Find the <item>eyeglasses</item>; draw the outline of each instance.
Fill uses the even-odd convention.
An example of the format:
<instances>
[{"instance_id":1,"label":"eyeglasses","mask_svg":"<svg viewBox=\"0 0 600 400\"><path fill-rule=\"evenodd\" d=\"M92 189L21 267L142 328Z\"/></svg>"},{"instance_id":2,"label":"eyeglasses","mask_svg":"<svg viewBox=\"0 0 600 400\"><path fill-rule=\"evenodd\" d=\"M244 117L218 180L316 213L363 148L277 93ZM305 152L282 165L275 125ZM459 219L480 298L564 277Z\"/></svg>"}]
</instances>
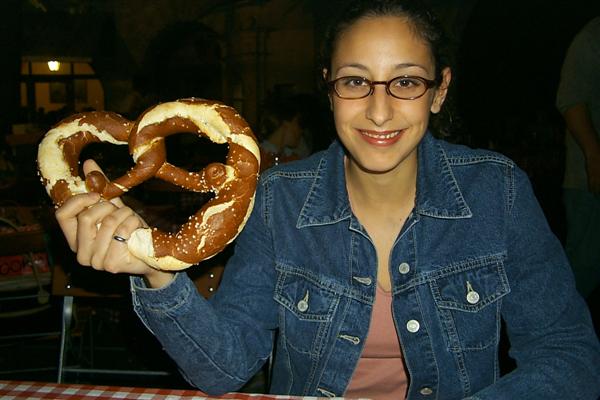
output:
<instances>
[{"instance_id":1,"label":"eyeglasses","mask_svg":"<svg viewBox=\"0 0 600 400\"><path fill-rule=\"evenodd\" d=\"M406 75L396 77L388 81L372 81L366 78L357 76L350 76L342 77L327 82L329 89L342 99L361 99L370 96L374 91L374 85L385 85L387 94L398 99L413 100L422 96L431 88L437 86L437 81L433 80L429 80L418 76L411 76Z\"/></svg>"}]
</instances>

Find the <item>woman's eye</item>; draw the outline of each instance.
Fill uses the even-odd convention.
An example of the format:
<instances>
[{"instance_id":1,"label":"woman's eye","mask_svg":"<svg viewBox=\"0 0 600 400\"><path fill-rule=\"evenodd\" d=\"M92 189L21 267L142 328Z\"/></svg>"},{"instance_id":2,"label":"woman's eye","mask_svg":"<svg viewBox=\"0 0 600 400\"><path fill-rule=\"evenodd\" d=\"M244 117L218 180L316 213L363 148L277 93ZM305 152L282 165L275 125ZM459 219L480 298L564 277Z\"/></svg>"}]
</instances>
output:
<instances>
[{"instance_id":1,"label":"woman's eye","mask_svg":"<svg viewBox=\"0 0 600 400\"><path fill-rule=\"evenodd\" d=\"M364 78L356 77L349 77L344 79L343 78L343 83L345 86L352 87L356 87L368 85L365 79Z\"/></svg>"},{"instance_id":2,"label":"woman's eye","mask_svg":"<svg viewBox=\"0 0 600 400\"><path fill-rule=\"evenodd\" d=\"M410 78L401 78L395 81L395 85L399 88L406 88L408 89L417 87L421 85L422 84L418 79Z\"/></svg>"}]
</instances>

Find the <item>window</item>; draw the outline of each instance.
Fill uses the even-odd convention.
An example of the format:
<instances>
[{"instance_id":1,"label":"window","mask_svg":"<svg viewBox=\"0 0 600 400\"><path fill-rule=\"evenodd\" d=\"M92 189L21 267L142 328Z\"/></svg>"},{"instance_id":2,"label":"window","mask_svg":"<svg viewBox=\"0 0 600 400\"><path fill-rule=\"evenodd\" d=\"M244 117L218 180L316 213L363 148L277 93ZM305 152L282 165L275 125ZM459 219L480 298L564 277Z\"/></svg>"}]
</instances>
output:
<instances>
[{"instance_id":1,"label":"window","mask_svg":"<svg viewBox=\"0 0 600 400\"><path fill-rule=\"evenodd\" d=\"M21 95L20 104L30 115L58 111L66 108L70 112L78 112L90 110L104 110L104 94L102 86L93 69L88 59L66 59L62 58L48 59L36 57L23 57L21 65Z\"/></svg>"}]
</instances>

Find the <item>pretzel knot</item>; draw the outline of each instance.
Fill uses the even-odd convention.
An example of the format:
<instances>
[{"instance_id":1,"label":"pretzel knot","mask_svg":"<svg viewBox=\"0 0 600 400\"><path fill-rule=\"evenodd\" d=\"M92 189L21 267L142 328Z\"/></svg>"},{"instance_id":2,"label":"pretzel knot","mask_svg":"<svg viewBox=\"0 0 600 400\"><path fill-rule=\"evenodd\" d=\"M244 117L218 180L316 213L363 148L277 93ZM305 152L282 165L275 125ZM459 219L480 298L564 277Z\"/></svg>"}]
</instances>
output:
<instances>
[{"instance_id":1,"label":"pretzel knot","mask_svg":"<svg viewBox=\"0 0 600 400\"><path fill-rule=\"evenodd\" d=\"M154 228L140 228L134 231L127 242L130 252L153 267L162 270L181 270L217 254L240 233L252 210L260 162L258 144L249 126L233 108L217 102L199 99L183 99L157 105L147 109L134 123L112 112L92 112L76 114L61 121L45 135L39 146L37 162L42 182L55 205L60 206L71 196L92 191L99 193L106 200L119 196L148 179L155 177L194 192L214 192L215 196L210 200L175 233L166 233ZM211 163L199 172L190 172L166 162L165 136L183 132L194 133L206 137L215 143L228 145L229 149L225 163ZM88 174L83 181L79 176L78 166L80 153L84 146L94 142L106 142L116 144L128 144L135 165L122 176L110 181L98 171Z\"/></svg>"}]
</instances>

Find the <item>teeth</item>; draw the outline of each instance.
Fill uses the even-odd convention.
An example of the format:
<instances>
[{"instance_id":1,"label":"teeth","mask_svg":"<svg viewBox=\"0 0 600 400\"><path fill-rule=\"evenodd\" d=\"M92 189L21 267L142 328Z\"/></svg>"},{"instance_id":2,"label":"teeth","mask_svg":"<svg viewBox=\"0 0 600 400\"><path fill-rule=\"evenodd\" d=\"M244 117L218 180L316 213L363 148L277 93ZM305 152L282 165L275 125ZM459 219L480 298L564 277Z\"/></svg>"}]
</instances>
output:
<instances>
[{"instance_id":1,"label":"teeth","mask_svg":"<svg viewBox=\"0 0 600 400\"><path fill-rule=\"evenodd\" d=\"M362 134L369 137L377 139L388 139L392 138L396 136L400 133L400 131L396 131L391 133L382 135L380 134L374 134L369 132L363 131L361 131Z\"/></svg>"}]
</instances>

